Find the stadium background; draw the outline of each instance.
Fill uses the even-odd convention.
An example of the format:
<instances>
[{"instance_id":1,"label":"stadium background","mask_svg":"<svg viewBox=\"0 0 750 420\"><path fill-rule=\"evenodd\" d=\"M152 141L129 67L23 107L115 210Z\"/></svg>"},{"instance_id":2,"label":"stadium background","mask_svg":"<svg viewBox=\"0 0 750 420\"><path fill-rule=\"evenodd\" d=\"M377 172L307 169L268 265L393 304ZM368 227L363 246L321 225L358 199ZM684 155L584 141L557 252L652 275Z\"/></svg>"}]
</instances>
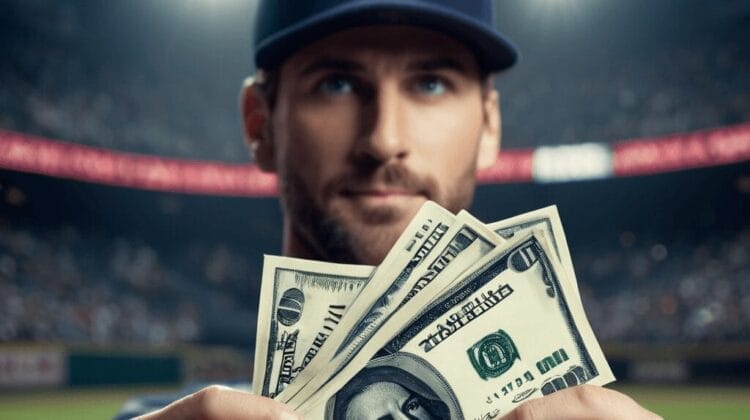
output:
<instances>
[{"instance_id":1,"label":"stadium background","mask_svg":"<svg viewBox=\"0 0 750 420\"><path fill-rule=\"evenodd\" d=\"M247 380L250 376L262 253L279 253L281 216L268 179L240 182L237 177L254 176L241 137L236 98L242 78L252 73L251 25L255 1L225 0L107 1L0 1L0 32L5 58L0 61L0 418L97 418L110 416L127 397L153 390L166 391L195 380ZM750 411L750 162L750 3L738 0L627 1L559 0L498 1L497 23L523 50L520 64L497 80L503 99L503 148L507 152L496 173L484 174L472 212L490 222L550 204L557 204L566 229L588 316L626 392L669 418L740 418ZM106 177L97 161L124 160L135 173ZM619 159L633 145L639 146L627 172ZM711 153L710 142L719 141L725 153Z\"/></svg>"}]
</instances>

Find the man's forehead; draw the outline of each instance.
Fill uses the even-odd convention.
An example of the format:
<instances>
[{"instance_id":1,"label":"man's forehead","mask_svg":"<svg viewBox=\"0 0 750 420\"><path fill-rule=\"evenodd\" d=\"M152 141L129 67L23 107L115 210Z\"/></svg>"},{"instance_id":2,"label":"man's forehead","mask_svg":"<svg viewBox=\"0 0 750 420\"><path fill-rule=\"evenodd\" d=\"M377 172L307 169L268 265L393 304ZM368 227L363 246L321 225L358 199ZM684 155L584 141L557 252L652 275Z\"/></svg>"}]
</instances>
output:
<instances>
[{"instance_id":1,"label":"man's forehead","mask_svg":"<svg viewBox=\"0 0 750 420\"><path fill-rule=\"evenodd\" d=\"M372 26L358 28L337 33L317 41L289 57L285 63L300 73L309 73L311 68L315 69L323 67L338 68L342 70L364 70L375 62L386 62L391 65L414 71L422 70L427 71L439 68L447 68L459 71L472 72L478 68L474 55L461 43L440 33L430 30L405 26Z\"/></svg>"}]
</instances>

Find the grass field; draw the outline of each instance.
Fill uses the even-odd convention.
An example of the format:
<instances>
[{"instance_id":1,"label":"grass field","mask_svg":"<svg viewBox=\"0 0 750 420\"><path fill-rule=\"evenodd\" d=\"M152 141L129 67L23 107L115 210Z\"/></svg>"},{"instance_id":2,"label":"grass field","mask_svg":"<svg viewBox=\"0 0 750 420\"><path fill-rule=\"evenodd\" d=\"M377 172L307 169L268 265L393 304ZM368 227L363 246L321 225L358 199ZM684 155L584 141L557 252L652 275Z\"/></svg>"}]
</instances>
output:
<instances>
[{"instance_id":1,"label":"grass field","mask_svg":"<svg viewBox=\"0 0 750 420\"><path fill-rule=\"evenodd\" d=\"M50 419L69 420L106 419L111 417L119 408L124 400L134 395L169 391L163 389L130 388L126 389L93 389L28 392L8 392L0 393L0 420L13 420ZM750 419L750 387L662 386L621 385L614 388L629 394L643 405L668 419L688 420L693 419Z\"/></svg>"}]
</instances>

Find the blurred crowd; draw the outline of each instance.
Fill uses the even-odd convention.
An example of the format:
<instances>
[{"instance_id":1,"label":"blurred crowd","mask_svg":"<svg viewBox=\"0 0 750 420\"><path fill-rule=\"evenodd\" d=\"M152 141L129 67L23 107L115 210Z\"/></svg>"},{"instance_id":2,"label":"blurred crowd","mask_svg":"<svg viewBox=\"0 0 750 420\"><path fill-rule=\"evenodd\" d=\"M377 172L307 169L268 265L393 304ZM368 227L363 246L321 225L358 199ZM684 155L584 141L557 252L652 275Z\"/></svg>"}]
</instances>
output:
<instances>
[{"instance_id":1,"label":"blurred crowd","mask_svg":"<svg viewBox=\"0 0 750 420\"><path fill-rule=\"evenodd\" d=\"M144 241L98 233L82 235L73 225L50 229L26 228L0 224L0 341L33 341L106 344L123 343L156 345L208 341L213 338L205 333L212 330L212 323L221 323L220 328L236 326L230 320L242 321L247 324L233 332L239 337L218 337L225 344L248 343L255 324L254 315L258 283L251 280L257 272L249 268L245 258L221 244L207 245L192 243L162 252Z\"/></svg>"},{"instance_id":2,"label":"blurred crowd","mask_svg":"<svg viewBox=\"0 0 750 420\"><path fill-rule=\"evenodd\" d=\"M746 122L750 121L750 47L746 41L750 35L749 29L742 38L731 39L721 44L708 42L688 43L654 54L641 54L638 59L615 57L605 72L593 70L589 74L562 73L550 76L518 71L507 84L503 106L504 134L512 147L520 147L587 142L611 142L628 139L660 136Z\"/></svg>"},{"instance_id":3,"label":"blurred crowd","mask_svg":"<svg viewBox=\"0 0 750 420\"><path fill-rule=\"evenodd\" d=\"M623 232L618 247L596 249L577 253L574 259L588 317L599 339L606 342L665 342L669 343L692 342L750 341L750 228L737 232L715 235L697 241L693 238L663 242L646 238L637 238L633 232Z\"/></svg>"},{"instance_id":4,"label":"blurred crowd","mask_svg":"<svg viewBox=\"0 0 750 420\"><path fill-rule=\"evenodd\" d=\"M223 79L202 78L186 67L184 71L167 67L149 68L148 64L131 63L112 51L118 47L91 43L102 34L88 33L80 22L84 6L75 6L72 1L54 2L4 2L0 5L0 37L6 51L0 65L0 128L72 142L124 151L197 159L212 159L240 162L248 160L239 129L239 117L236 98L223 95L224 91L217 88ZM237 92L241 82L239 78L232 82ZM145 63L149 52L142 51Z\"/></svg>"},{"instance_id":5,"label":"blurred crowd","mask_svg":"<svg viewBox=\"0 0 750 420\"><path fill-rule=\"evenodd\" d=\"M0 341L24 340L106 344L135 343L156 345L195 342L230 344L249 343L254 335L260 267L250 267L245 256L230 245L175 244L169 247L157 246L132 238L110 237L103 233L84 235L72 226L45 230L4 225L0 229ZM662 243L624 231L618 243L608 247L574 250L574 261L587 314L599 339L605 342L645 342L690 343L750 340L750 228L737 233L715 236L702 241L684 240ZM208 334L217 329L226 330L224 337Z\"/></svg>"},{"instance_id":6,"label":"blurred crowd","mask_svg":"<svg viewBox=\"0 0 750 420\"><path fill-rule=\"evenodd\" d=\"M204 49L192 42L182 49L163 47L162 41L185 46L185 39L201 35L178 33L175 39L158 37L162 33L145 27L142 34L132 33L110 46L111 31L86 21L85 7L71 0L56 2L10 2L0 5L0 34L7 52L0 65L0 128L114 149L187 158L210 159L232 162L246 162L249 157L243 145L236 99L242 77L251 73L249 39L218 38L222 45ZM528 67L523 59L517 68L498 78L503 95L504 146L521 147L580 142L607 142L637 137L662 135L750 121L750 51L747 18L750 8L740 8L737 13L713 19L702 19L695 36L664 36L665 31L620 51L615 49L585 65L587 50L606 48L607 39L599 46L577 44L567 61L559 64L552 52L530 48ZM210 54L232 47L246 54L247 68L232 69L232 75L220 67L223 56ZM521 41L534 35L521 32ZM555 48L554 39L549 40L550 48ZM698 19L687 14L683 19Z\"/></svg>"}]
</instances>

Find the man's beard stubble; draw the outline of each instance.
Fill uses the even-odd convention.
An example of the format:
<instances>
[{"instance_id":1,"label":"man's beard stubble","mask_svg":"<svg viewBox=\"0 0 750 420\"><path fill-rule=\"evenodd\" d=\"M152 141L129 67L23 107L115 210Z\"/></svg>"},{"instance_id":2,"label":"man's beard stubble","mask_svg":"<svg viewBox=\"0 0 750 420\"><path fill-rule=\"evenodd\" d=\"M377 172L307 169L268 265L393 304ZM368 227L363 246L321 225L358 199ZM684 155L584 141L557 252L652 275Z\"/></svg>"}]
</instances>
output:
<instances>
[{"instance_id":1,"label":"man's beard stubble","mask_svg":"<svg viewBox=\"0 0 750 420\"><path fill-rule=\"evenodd\" d=\"M316 258L327 261L342 263L379 264L401 234L389 234L386 229L378 229L377 226L397 222L398 215L396 209L382 209L358 213L362 223L374 226L370 230L370 235L358 235L348 230L340 215L325 210L321 204L316 201L314 196L297 171L288 171L285 177L280 177L280 184L283 206L291 234ZM342 192L367 188L376 184L392 188L397 188L423 195L426 199L435 201L454 213L468 206L473 198L474 186L474 167L468 168L451 190L440 194L437 183L434 179L428 176L418 176L402 165L397 163L380 166L371 171L358 170L339 176L324 186L322 199L325 204ZM371 251L375 248L384 250L376 254Z\"/></svg>"}]
</instances>

